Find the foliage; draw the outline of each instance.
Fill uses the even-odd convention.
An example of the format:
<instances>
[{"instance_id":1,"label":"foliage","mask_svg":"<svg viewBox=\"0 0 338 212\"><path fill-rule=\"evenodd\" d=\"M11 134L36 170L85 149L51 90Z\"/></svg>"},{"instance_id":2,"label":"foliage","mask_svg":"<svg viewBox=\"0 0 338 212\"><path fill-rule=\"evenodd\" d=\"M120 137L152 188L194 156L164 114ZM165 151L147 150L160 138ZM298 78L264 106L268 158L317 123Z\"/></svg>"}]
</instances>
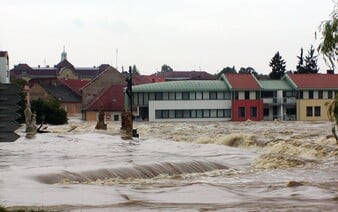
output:
<instances>
[{"instance_id":1,"label":"foliage","mask_svg":"<svg viewBox=\"0 0 338 212\"><path fill-rule=\"evenodd\" d=\"M238 73L241 74L254 74L256 77L258 74L255 70L255 69L251 67L246 67L248 68L241 67Z\"/></svg>"},{"instance_id":2,"label":"foliage","mask_svg":"<svg viewBox=\"0 0 338 212\"><path fill-rule=\"evenodd\" d=\"M55 125L68 123L67 122L67 114L65 110L61 108L60 107L60 103L56 101L44 101L40 99L38 100L33 100L31 103L31 108L32 112L36 112L36 120L39 125L43 120L46 123L55 124Z\"/></svg>"},{"instance_id":3,"label":"foliage","mask_svg":"<svg viewBox=\"0 0 338 212\"><path fill-rule=\"evenodd\" d=\"M272 70L269 75L270 78L273 79L281 79L283 76L286 70L286 63L282 58L278 51L271 60L269 64L269 65L272 69Z\"/></svg>"},{"instance_id":4,"label":"foliage","mask_svg":"<svg viewBox=\"0 0 338 212\"><path fill-rule=\"evenodd\" d=\"M337 94L335 99L331 102L327 102L326 105L328 108L327 113L330 120L335 122L335 124L338 128L338 94ZM336 132L335 126L333 126L332 131L333 134L336 139L336 142L338 146L338 136Z\"/></svg>"},{"instance_id":5,"label":"foliage","mask_svg":"<svg viewBox=\"0 0 338 212\"><path fill-rule=\"evenodd\" d=\"M237 72L235 66L231 67L228 66L224 68L217 74L218 78L223 74L233 73L236 74Z\"/></svg>"},{"instance_id":6,"label":"foliage","mask_svg":"<svg viewBox=\"0 0 338 212\"><path fill-rule=\"evenodd\" d=\"M308 51L308 55L307 55L304 60L303 53L303 48L301 48L301 52L299 57L298 55L297 57L299 60L297 67L296 66L297 72L294 73L304 74L313 73L318 73L319 69L318 65L317 64L318 57L319 56L315 55L315 50L311 44L310 50Z\"/></svg>"},{"instance_id":7,"label":"foliage","mask_svg":"<svg viewBox=\"0 0 338 212\"><path fill-rule=\"evenodd\" d=\"M136 66L137 65L133 65L132 70L132 74L135 75L140 75L140 73Z\"/></svg>"},{"instance_id":8,"label":"foliage","mask_svg":"<svg viewBox=\"0 0 338 212\"><path fill-rule=\"evenodd\" d=\"M165 64L163 64L161 68L161 72L173 72L173 70L169 65Z\"/></svg>"},{"instance_id":9,"label":"foliage","mask_svg":"<svg viewBox=\"0 0 338 212\"><path fill-rule=\"evenodd\" d=\"M335 2L334 10L333 11L330 16L330 19L322 22L319 27L319 32L320 32L322 36L321 40L322 40L318 47L318 51L323 55L324 60L329 67L333 70L334 70L336 65L337 65L338 55L338 49L337 45L338 41L338 2Z\"/></svg>"},{"instance_id":10,"label":"foliage","mask_svg":"<svg viewBox=\"0 0 338 212\"><path fill-rule=\"evenodd\" d=\"M24 92L24 86L26 85L26 81L22 79L17 79L12 82L17 85L17 86L21 88L21 92L17 95L19 95L21 99L17 104L20 108L17 112L21 117L16 120L20 123L25 123L25 120L24 111L26 104L26 94Z\"/></svg>"}]
</instances>

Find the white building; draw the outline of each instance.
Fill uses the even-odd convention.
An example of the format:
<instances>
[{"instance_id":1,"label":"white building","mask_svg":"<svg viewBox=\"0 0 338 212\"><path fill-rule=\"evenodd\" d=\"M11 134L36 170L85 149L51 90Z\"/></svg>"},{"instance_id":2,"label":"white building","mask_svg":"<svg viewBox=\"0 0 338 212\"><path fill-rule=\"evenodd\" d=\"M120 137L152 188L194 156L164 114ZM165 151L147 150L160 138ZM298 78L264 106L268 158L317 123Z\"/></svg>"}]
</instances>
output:
<instances>
[{"instance_id":1,"label":"white building","mask_svg":"<svg viewBox=\"0 0 338 212\"><path fill-rule=\"evenodd\" d=\"M133 86L133 105L137 107L138 115L137 113L136 118L140 118L144 120L155 121L217 121L227 121L231 120L231 92L225 82L221 80L191 80L187 81L176 81L146 84Z\"/></svg>"},{"instance_id":2,"label":"white building","mask_svg":"<svg viewBox=\"0 0 338 212\"><path fill-rule=\"evenodd\" d=\"M8 52L6 51L0 51L0 83L9 83L9 61Z\"/></svg>"}]
</instances>

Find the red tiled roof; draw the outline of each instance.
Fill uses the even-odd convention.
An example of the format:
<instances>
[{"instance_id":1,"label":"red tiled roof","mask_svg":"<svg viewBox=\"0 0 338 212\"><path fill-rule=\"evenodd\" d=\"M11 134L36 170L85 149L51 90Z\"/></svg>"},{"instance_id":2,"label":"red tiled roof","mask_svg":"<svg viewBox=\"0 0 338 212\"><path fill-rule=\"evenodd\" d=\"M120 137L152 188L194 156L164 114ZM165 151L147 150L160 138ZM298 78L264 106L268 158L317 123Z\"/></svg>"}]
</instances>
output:
<instances>
[{"instance_id":1,"label":"red tiled roof","mask_svg":"<svg viewBox=\"0 0 338 212\"><path fill-rule=\"evenodd\" d=\"M288 77L295 83L298 88L303 89L310 88L329 89L333 88L338 89L338 74L288 74Z\"/></svg>"},{"instance_id":2,"label":"red tiled roof","mask_svg":"<svg viewBox=\"0 0 338 212\"><path fill-rule=\"evenodd\" d=\"M94 99L84 110L89 111L99 111L102 106L105 112L106 111L123 111L124 109L124 85L114 85L105 90Z\"/></svg>"},{"instance_id":3,"label":"red tiled roof","mask_svg":"<svg viewBox=\"0 0 338 212\"><path fill-rule=\"evenodd\" d=\"M80 89L86 85L86 84L90 82L91 81L81 80L77 80L65 79L61 79L61 82L74 91L78 93L80 93Z\"/></svg>"},{"instance_id":4,"label":"red tiled roof","mask_svg":"<svg viewBox=\"0 0 338 212\"><path fill-rule=\"evenodd\" d=\"M244 90L248 89L255 90L259 90L260 88L260 86L255 78L252 74L225 74L224 76L226 79L230 84L229 86L233 89L236 90Z\"/></svg>"},{"instance_id":5,"label":"red tiled roof","mask_svg":"<svg viewBox=\"0 0 338 212\"><path fill-rule=\"evenodd\" d=\"M157 76L138 75L133 75L132 79L133 83L133 85L136 85L145 84L159 82L163 82L165 81L164 78Z\"/></svg>"}]
</instances>

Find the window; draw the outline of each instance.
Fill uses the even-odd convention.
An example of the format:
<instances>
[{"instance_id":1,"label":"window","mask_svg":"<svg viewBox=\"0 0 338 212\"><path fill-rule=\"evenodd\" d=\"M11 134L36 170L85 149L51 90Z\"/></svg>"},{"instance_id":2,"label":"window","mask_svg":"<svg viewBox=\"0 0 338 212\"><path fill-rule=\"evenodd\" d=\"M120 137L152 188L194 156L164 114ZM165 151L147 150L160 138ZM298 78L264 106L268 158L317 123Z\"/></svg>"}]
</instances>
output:
<instances>
[{"instance_id":1,"label":"window","mask_svg":"<svg viewBox=\"0 0 338 212\"><path fill-rule=\"evenodd\" d=\"M182 118L183 116L183 111L181 110L176 110L175 113L175 117L178 118Z\"/></svg>"},{"instance_id":2,"label":"window","mask_svg":"<svg viewBox=\"0 0 338 212\"><path fill-rule=\"evenodd\" d=\"M191 118L196 118L196 110L191 110Z\"/></svg>"},{"instance_id":3,"label":"window","mask_svg":"<svg viewBox=\"0 0 338 212\"><path fill-rule=\"evenodd\" d=\"M203 98L203 96L202 92L196 92L196 100L202 100Z\"/></svg>"},{"instance_id":4,"label":"window","mask_svg":"<svg viewBox=\"0 0 338 212\"><path fill-rule=\"evenodd\" d=\"M220 118L224 117L224 110L220 109L218 110L217 111L217 117Z\"/></svg>"},{"instance_id":5,"label":"window","mask_svg":"<svg viewBox=\"0 0 338 212\"><path fill-rule=\"evenodd\" d=\"M209 98L209 92L203 92L203 98L204 100L208 100Z\"/></svg>"},{"instance_id":6,"label":"window","mask_svg":"<svg viewBox=\"0 0 338 212\"><path fill-rule=\"evenodd\" d=\"M245 91L245 98L246 100L250 99L250 92L249 91Z\"/></svg>"},{"instance_id":7,"label":"window","mask_svg":"<svg viewBox=\"0 0 338 212\"><path fill-rule=\"evenodd\" d=\"M316 114L313 114L317 117L320 117L321 115L321 107L319 106L315 106L314 109L314 113Z\"/></svg>"},{"instance_id":8,"label":"window","mask_svg":"<svg viewBox=\"0 0 338 212\"><path fill-rule=\"evenodd\" d=\"M253 117L257 117L257 107L250 107L250 116Z\"/></svg>"},{"instance_id":9,"label":"window","mask_svg":"<svg viewBox=\"0 0 338 212\"><path fill-rule=\"evenodd\" d=\"M170 110L169 113L169 118L175 118L175 110Z\"/></svg>"},{"instance_id":10,"label":"window","mask_svg":"<svg viewBox=\"0 0 338 212\"><path fill-rule=\"evenodd\" d=\"M148 97L148 93L144 93L144 105L148 105L149 101Z\"/></svg>"},{"instance_id":11,"label":"window","mask_svg":"<svg viewBox=\"0 0 338 212\"><path fill-rule=\"evenodd\" d=\"M307 106L306 109L306 116L311 117L313 116L313 107L309 106Z\"/></svg>"},{"instance_id":12,"label":"window","mask_svg":"<svg viewBox=\"0 0 338 212\"><path fill-rule=\"evenodd\" d=\"M160 92L156 92L155 95L155 100L163 100L162 93Z\"/></svg>"},{"instance_id":13,"label":"window","mask_svg":"<svg viewBox=\"0 0 338 212\"><path fill-rule=\"evenodd\" d=\"M190 118L190 110L184 110L183 113L183 117L186 118Z\"/></svg>"},{"instance_id":14,"label":"window","mask_svg":"<svg viewBox=\"0 0 338 212\"><path fill-rule=\"evenodd\" d=\"M303 91L299 91L299 99L303 99Z\"/></svg>"},{"instance_id":15,"label":"window","mask_svg":"<svg viewBox=\"0 0 338 212\"><path fill-rule=\"evenodd\" d=\"M174 92L170 92L169 95L169 100L175 100L175 93Z\"/></svg>"},{"instance_id":16,"label":"window","mask_svg":"<svg viewBox=\"0 0 338 212\"><path fill-rule=\"evenodd\" d=\"M216 118L217 116L217 110L216 109L212 109L211 111L210 109L210 117L212 118Z\"/></svg>"},{"instance_id":17,"label":"window","mask_svg":"<svg viewBox=\"0 0 338 212\"><path fill-rule=\"evenodd\" d=\"M231 116L231 109L225 109L224 114L225 114L224 117L230 118Z\"/></svg>"},{"instance_id":18,"label":"window","mask_svg":"<svg viewBox=\"0 0 338 212\"><path fill-rule=\"evenodd\" d=\"M314 93L311 89L311 91L308 91L309 97L309 99L313 99L314 97Z\"/></svg>"},{"instance_id":19,"label":"window","mask_svg":"<svg viewBox=\"0 0 338 212\"><path fill-rule=\"evenodd\" d=\"M185 100L190 100L190 93L188 92L183 92L182 95L182 99Z\"/></svg>"},{"instance_id":20,"label":"window","mask_svg":"<svg viewBox=\"0 0 338 212\"><path fill-rule=\"evenodd\" d=\"M176 100L182 100L182 93L180 92L176 92Z\"/></svg>"},{"instance_id":21,"label":"window","mask_svg":"<svg viewBox=\"0 0 338 212\"><path fill-rule=\"evenodd\" d=\"M169 100L169 93L168 92L164 92L163 95L163 100Z\"/></svg>"},{"instance_id":22,"label":"window","mask_svg":"<svg viewBox=\"0 0 338 212\"><path fill-rule=\"evenodd\" d=\"M155 113L155 118L158 119L162 118L161 114L161 110L156 110Z\"/></svg>"},{"instance_id":23,"label":"window","mask_svg":"<svg viewBox=\"0 0 338 212\"><path fill-rule=\"evenodd\" d=\"M217 99L219 100L223 100L224 98L224 92L217 92Z\"/></svg>"},{"instance_id":24,"label":"window","mask_svg":"<svg viewBox=\"0 0 338 212\"><path fill-rule=\"evenodd\" d=\"M239 107L238 110L238 116L241 117L245 117L245 107Z\"/></svg>"},{"instance_id":25,"label":"window","mask_svg":"<svg viewBox=\"0 0 338 212\"><path fill-rule=\"evenodd\" d=\"M114 121L119 121L119 115L114 115Z\"/></svg>"},{"instance_id":26,"label":"window","mask_svg":"<svg viewBox=\"0 0 338 212\"><path fill-rule=\"evenodd\" d=\"M202 118L203 116L203 110L196 110L197 118Z\"/></svg>"},{"instance_id":27,"label":"window","mask_svg":"<svg viewBox=\"0 0 338 212\"><path fill-rule=\"evenodd\" d=\"M332 91L328 91L328 99L332 99L333 96L333 92Z\"/></svg>"},{"instance_id":28,"label":"window","mask_svg":"<svg viewBox=\"0 0 338 212\"><path fill-rule=\"evenodd\" d=\"M318 99L323 99L323 91L318 91Z\"/></svg>"},{"instance_id":29,"label":"window","mask_svg":"<svg viewBox=\"0 0 338 212\"><path fill-rule=\"evenodd\" d=\"M209 118L210 116L210 111L208 109L204 109L206 110L203 110L203 118Z\"/></svg>"},{"instance_id":30,"label":"window","mask_svg":"<svg viewBox=\"0 0 338 212\"><path fill-rule=\"evenodd\" d=\"M270 112L269 108L264 108L264 116L269 116L269 112Z\"/></svg>"},{"instance_id":31,"label":"window","mask_svg":"<svg viewBox=\"0 0 338 212\"><path fill-rule=\"evenodd\" d=\"M239 98L239 92L237 91L235 91L234 94L233 100L234 99L238 100Z\"/></svg>"},{"instance_id":32,"label":"window","mask_svg":"<svg viewBox=\"0 0 338 212\"><path fill-rule=\"evenodd\" d=\"M155 93L149 93L149 100L155 100Z\"/></svg>"},{"instance_id":33,"label":"window","mask_svg":"<svg viewBox=\"0 0 338 212\"><path fill-rule=\"evenodd\" d=\"M190 92L190 100L195 100L196 98L196 93L194 92Z\"/></svg>"},{"instance_id":34,"label":"window","mask_svg":"<svg viewBox=\"0 0 338 212\"><path fill-rule=\"evenodd\" d=\"M257 108L255 107L250 107L250 116L253 117L257 117Z\"/></svg>"},{"instance_id":35,"label":"window","mask_svg":"<svg viewBox=\"0 0 338 212\"><path fill-rule=\"evenodd\" d=\"M225 92L224 95L224 99L231 99L231 93L229 92Z\"/></svg>"},{"instance_id":36,"label":"window","mask_svg":"<svg viewBox=\"0 0 338 212\"><path fill-rule=\"evenodd\" d=\"M143 93L139 93L138 96L138 105L144 105L143 97Z\"/></svg>"},{"instance_id":37,"label":"window","mask_svg":"<svg viewBox=\"0 0 338 212\"><path fill-rule=\"evenodd\" d=\"M169 118L169 110L163 110L162 113L162 118Z\"/></svg>"},{"instance_id":38,"label":"window","mask_svg":"<svg viewBox=\"0 0 338 212\"><path fill-rule=\"evenodd\" d=\"M212 100L216 100L217 98L217 92L209 92L209 99Z\"/></svg>"}]
</instances>

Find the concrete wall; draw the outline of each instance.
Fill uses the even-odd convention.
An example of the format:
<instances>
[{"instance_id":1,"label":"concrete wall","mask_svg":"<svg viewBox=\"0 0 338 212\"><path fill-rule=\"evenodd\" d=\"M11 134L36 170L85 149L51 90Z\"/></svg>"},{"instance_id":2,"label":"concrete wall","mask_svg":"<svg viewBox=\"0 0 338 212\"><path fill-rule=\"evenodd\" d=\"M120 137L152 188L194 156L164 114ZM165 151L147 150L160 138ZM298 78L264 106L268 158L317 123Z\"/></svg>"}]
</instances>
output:
<instances>
[{"instance_id":1,"label":"concrete wall","mask_svg":"<svg viewBox=\"0 0 338 212\"><path fill-rule=\"evenodd\" d=\"M173 119L156 119L155 112L157 110L185 110L206 109L231 109L231 100L204 100L176 101L168 101L162 100L160 101L149 101L149 121L206 121L219 120L217 121L226 120L230 120L230 118L194 118L186 119L182 118L178 119L177 118Z\"/></svg>"}]
</instances>

